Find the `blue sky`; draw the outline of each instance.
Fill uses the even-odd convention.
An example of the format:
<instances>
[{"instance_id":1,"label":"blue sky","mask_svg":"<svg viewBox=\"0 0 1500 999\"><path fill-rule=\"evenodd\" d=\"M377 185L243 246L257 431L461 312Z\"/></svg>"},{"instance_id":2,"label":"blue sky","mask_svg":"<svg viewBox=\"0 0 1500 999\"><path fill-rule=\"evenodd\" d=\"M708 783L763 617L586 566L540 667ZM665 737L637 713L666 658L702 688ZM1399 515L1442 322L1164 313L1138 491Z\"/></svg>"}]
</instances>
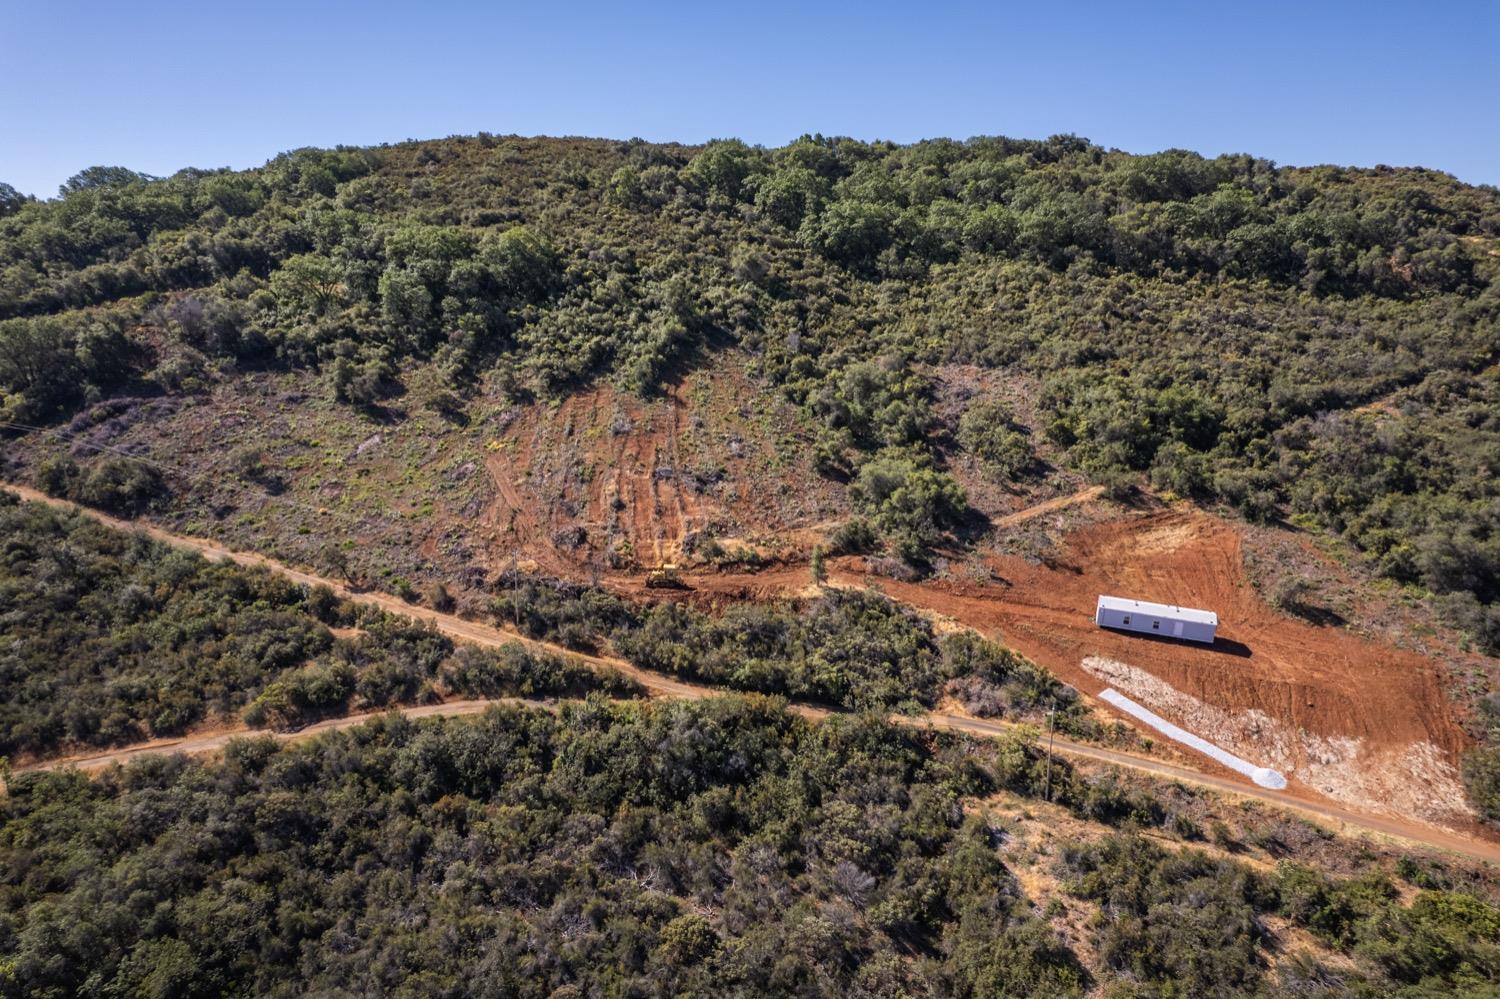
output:
<instances>
[{"instance_id":1,"label":"blue sky","mask_svg":"<svg viewBox=\"0 0 1500 999\"><path fill-rule=\"evenodd\" d=\"M42 197L82 167L105 163L164 175L182 167L256 166L281 151L306 145L365 144L478 132L627 137L694 142L725 135L777 146L806 131L908 141L935 136L1076 134L1137 153L1178 146L1211 154L1246 151L1289 164L1425 165L1474 183L1500 183L1500 3L1213 3L1044 3L656 4L350 3L24 3L0 0L0 180Z\"/></svg>"}]
</instances>

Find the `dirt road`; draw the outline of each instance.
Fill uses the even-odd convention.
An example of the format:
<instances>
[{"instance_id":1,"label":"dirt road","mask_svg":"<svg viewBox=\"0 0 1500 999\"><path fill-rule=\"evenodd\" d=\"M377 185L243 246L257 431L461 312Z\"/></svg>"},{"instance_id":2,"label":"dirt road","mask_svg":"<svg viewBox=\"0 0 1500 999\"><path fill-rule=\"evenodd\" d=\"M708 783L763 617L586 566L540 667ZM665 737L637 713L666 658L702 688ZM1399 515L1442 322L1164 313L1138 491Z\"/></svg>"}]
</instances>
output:
<instances>
[{"instance_id":1,"label":"dirt road","mask_svg":"<svg viewBox=\"0 0 1500 999\"><path fill-rule=\"evenodd\" d=\"M1262 800L1321 819L1343 832L1374 832L1391 838L1437 848L1489 862L1500 863L1500 845L1471 840L1437 830L1414 830L1406 825L1377 817L1357 814L1333 805L1302 800L1286 793L1252 788L1238 781L1131 754L1054 737L1052 747L1057 754L1135 770L1159 777L1234 795ZM217 731L206 735L153 741L95 754L68 757L16 768L21 773L72 767L85 771L99 770L143 756L162 753L204 754L219 751L234 738L269 736L282 741L300 740L362 724L384 712L373 712L328 719L292 732L240 728ZM407 718L453 717L477 714L493 706L509 704L556 711L560 702L510 698L463 700L394 709ZM893 723L956 732L983 738L997 737L1018 727L1005 721L977 719L936 712L914 717L892 716ZM794 704L791 709L813 719L827 716L827 710ZM699 697L719 692L695 686L687 696Z\"/></svg>"},{"instance_id":2,"label":"dirt road","mask_svg":"<svg viewBox=\"0 0 1500 999\"><path fill-rule=\"evenodd\" d=\"M1103 486L1092 486L1076 492L1040 503L1014 513L997 518L992 522L995 527L1004 528L1019 525L1046 514L1096 500L1104 494Z\"/></svg>"},{"instance_id":3,"label":"dirt road","mask_svg":"<svg viewBox=\"0 0 1500 999\"><path fill-rule=\"evenodd\" d=\"M95 754L71 756L15 767L16 773L41 772L66 767L74 767L83 771L93 771L128 762L138 757L156 754L179 753L193 755L220 751L233 739L266 736L282 741L305 739L326 732L357 726L379 716L384 712L372 712L327 719L293 731L231 727L219 729L208 734L150 741ZM492 706L507 704L523 705L544 710L556 710L556 702L515 698L461 700L402 708L400 713L409 718L460 716L480 713Z\"/></svg>"},{"instance_id":4,"label":"dirt road","mask_svg":"<svg viewBox=\"0 0 1500 999\"><path fill-rule=\"evenodd\" d=\"M0 483L1 487L22 498L80 512L123 531L143 531L159 541L195 550L207 558L267 568L303 584L327 586L342 597L427 622L454 639L492 646L518 641L542 651L572 657L597 668L614 670L639 682L652 696L699 699L725 693L717 688L685 682L642 669L622 659L582 654L501 629L410 604L390 594L353 591L335 581L283 565L262 555L232 551L205 539L181 536L141 522L127 521L56 499L23 486ZM1295 794L1259 788L1237 779L1183 767L1148 758L1057 738L1052 745L1058 753L1093 760L1271 803L1357 830L1372 832L1500 864L1500 844L1469 838L1412 822L1373 815ZM145 754L163 752L212 752L237 736L266 733L290 740L359 724L372 717L366 714L324 721L294 733L280 734L240 730L125 747L105 753L60 759L16 769L21 772L70 765L93 770ZM914 717L893 716L898 723L992 737L1015 728L1009 723L934 712ZM497 701L459 701L400 709L408 717L477 713ZM793 705L794 711L811 718L825 717L828 711L807 705Z\"/></svg>"}]
</instances>

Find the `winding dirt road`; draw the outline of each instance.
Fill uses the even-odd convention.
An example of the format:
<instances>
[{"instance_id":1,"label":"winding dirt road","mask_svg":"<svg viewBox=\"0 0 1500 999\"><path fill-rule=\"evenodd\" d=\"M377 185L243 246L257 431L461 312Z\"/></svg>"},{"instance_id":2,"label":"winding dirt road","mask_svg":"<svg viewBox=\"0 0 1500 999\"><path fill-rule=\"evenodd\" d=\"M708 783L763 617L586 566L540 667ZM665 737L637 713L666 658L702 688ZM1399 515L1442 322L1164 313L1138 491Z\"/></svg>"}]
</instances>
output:
<instances>
[{"instance_id":1,"label":"winding dirt road","mask_svg":"<svg viewBox=\"0 0 1500 999\"><path fill-rule=\"evenodd\" d=\"M123 520L17 485L0 482L0 487L23 499L81 513L119 530L140 531L162 542L194 550L209 559L265 568L308 586L327 586L341 597L432 624L438 631L459 640L493 647L516 641L541 651L570 657L599 669L612 670L638 681L652 697L694 699L723 695L719 688L686 682L637 667L624 659L584 654L495 627L407 603L394 595L370 591L354 591L332 580L287 566L263 555L232 551L210 540L174 534L144 522ZM1422 825L1359 812L1324 801L1256 787L1241 780L1136 755L1055 737L1051 742L1055 752L1266 802L1313 817L1342 830L1377 834L1500 864L1500 845ZM219 750L235 737L267 735L284 740L307 738L323 732L357 726L376 716L367 713L326 720L291 733L238 729L139 744L97 754L66 757L15 767L16 772L38 771L67 766L93 771L153 753L205 753ZM895 723L957 732L979 737L994 737L1016 729L1016 724L937 712L913 716L891 716ZM413 718L475 714L495 704L520 703L555 709L555 702L507 698L491 700L465 700L399 708L401 714ZM795 703L789 708L810 719L826 717L827 709Z\"/></svg>"}]
</instances>

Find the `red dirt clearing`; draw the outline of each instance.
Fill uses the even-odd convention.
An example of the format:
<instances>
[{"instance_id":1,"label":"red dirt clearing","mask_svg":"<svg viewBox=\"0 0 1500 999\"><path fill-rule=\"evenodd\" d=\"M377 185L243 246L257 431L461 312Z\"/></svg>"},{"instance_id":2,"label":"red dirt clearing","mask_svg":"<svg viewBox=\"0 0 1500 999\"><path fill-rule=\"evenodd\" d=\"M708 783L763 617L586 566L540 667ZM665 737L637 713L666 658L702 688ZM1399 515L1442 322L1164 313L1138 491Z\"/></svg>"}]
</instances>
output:
<instances>
[{"instance_id":1,"label":"red dirt clearing","mask_svg":"<svg viewBox=\"0 0 1500 999\"><path fill-rule=\"evenodd\" d=\"M613 566L643 568L681 560L694 532L710 531L726 544L761 548L764 541L785 541L789 525L814 522L842 510L842 491L822 484L810 469L810 440L790 407L766 404L739 371L700 372L672 388L664 398L647 403L602 385L573 394L555 407L527 406L494 446L486 464L498 496L483 518L498 530L496 555L508 550L550 572L574 577Z\"/></svg>"},{"instance_id":2,"label":"red dirt clearing","mask_svg":"<svg viewBox=\"0 0 1500 999\"><path fill-rule=\"evenodd\" d=\"M879 583L890 596L995 634L1091 696L1107 685L1081 667L1084 657L1099 656L1130 664L1196 699L1229 713L1262 712L1284 733L1362 742L1361 755L1398 754L1428 743L1452 764L1468 743L1445 691L1443 665L1416 654L1377 644L1344 630L1318 627L1274 612L1248 583L1241 559L1241 537L1232 524L1198 511L1174 510L1093 525L1074 532L1051 565L1030 565L1017 559L998 559L992 564L1005 583ZM1101 592L1216 610L1220 617L1219 641L1212 647L1105 631L1091 624L1095 600ZM1292 754L1308 763L1306 749Z\"/></svg>"},{"instance_id":3,"label":"red dirt clearing","mask_svg":"<svg viewBox=\"0 0 1500 999\"><path fill-rule=\"evenodd\" d=\"M1123 662L1230 716L1258 713L1267 719L1263 739L1248 755L1282 760L1302 786L1349 803L1458 827L1470 826L1454 775L1459 753L1470 744L1445 693L1445 671L1441 662L1362 638L1346 630L1312 625L1270 609L1245 576L1238 528L1224 520L1189 508L1125 516L1084 527L1067 535L1056 558L1040 565L1005 556L990 560L998 580L989 583L940 580L906 583L866 573L861 559L836 559L831 576L839 583L876 587L894 599L998 637L1091 697L1108 685L1081 665L1088 656ZM1209 609L1220 614L1219 641L1212 647L1101 630L1091 623L1095 600L1102 592ZM807 590L807 568L796 564L756 573L694 573L689 599L710 605L738 599L766 599ZM1429 783L1388 772L1392 761L1414 753L1435 759L1442 778L1398 801L1385 799L1379 782ZM619 574L601 580L609 588L640 596L639 579ZM1168 702L1149 706L1192 730L1192 721Z\"/></svg>"}]
</instances>

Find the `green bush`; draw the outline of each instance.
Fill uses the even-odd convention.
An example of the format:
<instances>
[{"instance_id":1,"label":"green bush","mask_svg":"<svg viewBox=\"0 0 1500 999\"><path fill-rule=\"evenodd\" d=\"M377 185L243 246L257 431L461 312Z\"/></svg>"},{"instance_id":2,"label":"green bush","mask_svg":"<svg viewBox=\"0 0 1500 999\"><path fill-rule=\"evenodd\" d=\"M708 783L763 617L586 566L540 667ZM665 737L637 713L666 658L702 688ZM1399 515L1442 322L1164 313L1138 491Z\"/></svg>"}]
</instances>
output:
<instances>
[{"instance_id":1,"label":"green bush","mask_svg":"<svg viewBox=\"0 0 1500 999\"><path fill-rule=\"evenodd\" d=\"M1461 770L1470 803L1486 818L1500 824L1500 694L1491 694L1479 704L1479 722L1482 727L1482 742L1468 751L1463 757Z\"/></svg>"},{"instance_id":2,"label":"green bush","mask_svg":"<svg viewBox=\"0 0 1500 999\"><path fill-rule=\"evenodd\" d=\"M925 465L919 460L899 452L884 452L864 462L851 488L851 498L894 542L899 553L910 561L916 561L922 552L941 539L945 531L960 524L968 510L966 497L961 487L947 474Z\"/></svg>"},{"instance_id":3,"label":"green bush","mask_svg":"<svg viewBox=\"0 0 1500 999\"><path fill-rule=\"evenodd\" d=\"M128 516L139 515L169 493L166 483L155 467L133 459L108 457L90 464L80 477L76 479L66 494L68 498L85 505Z\"/></svg>"},{"instance_id":4,"label":"green bush","mask_svg":"<svg viewBox=\"0 0 1500 999\"><path fill-rule=\"evenodd\" d=\"M873 551L879 542L878 533L866 518L859 516L853 516L842 522L830 537L830 551L835 554L859 554Z\"/></svg>"},{"instance_id":5,"label":"green bush","mask_svg":"<svg viewBox=\"0 0 1500 999\"><path fill-rule=\"evenodd\" d=\"M1014 481L1023 477L1037 467L1037 459L1026 430L1015 422L1008 409L999 401L987 401L968 406L960 420L958 438L965 449L977 457L991 474L1003 480Z\"/></svg>"}]
</instances>

